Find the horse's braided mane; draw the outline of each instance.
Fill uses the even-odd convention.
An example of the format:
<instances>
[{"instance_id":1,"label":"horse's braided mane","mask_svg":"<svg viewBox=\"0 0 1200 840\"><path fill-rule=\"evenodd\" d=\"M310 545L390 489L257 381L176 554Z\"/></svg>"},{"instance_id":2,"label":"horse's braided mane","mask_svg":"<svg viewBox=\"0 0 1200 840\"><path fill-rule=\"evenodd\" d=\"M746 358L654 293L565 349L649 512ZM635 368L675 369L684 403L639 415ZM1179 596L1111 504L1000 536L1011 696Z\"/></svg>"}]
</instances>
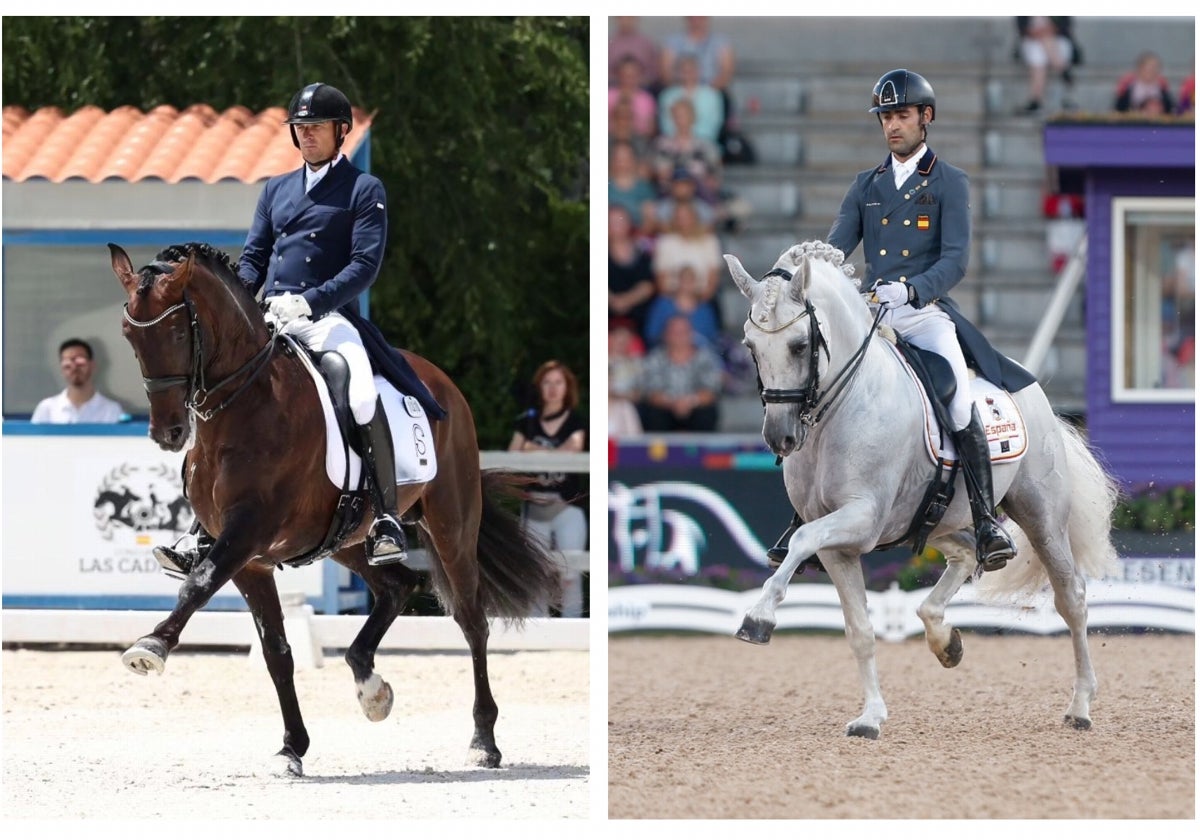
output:
<instances>
[{"instance_id":1,"label":"horse's braided mane","mask_svg":"<svg viewBox=\"0 0 1200 840\"><path fill-rule=\"evenodd\" d=\"M819 240L810 240L795 245L786 252L787 256L797 265L807 256L821 259L839 268L844 275L855 283L857 288L859 281L855 276L855 269L853 265L845 262L845 255L841 250L830 244Z\"/></svg>"},{"instance_id":2,"label":"horse's braided mane","mask_svg":"<svg viewBox=\"0 0 1200 840\"><path fill-rule=\"evenodd\" d=\"M142 280L137 292L143 295L147 293L156 276L167 272L172 268L169 264L182 262L190 256L197 256L219 278L228 286L243 293L247 293L238 278L237 271L230 256L225 252L207 243L199 242L191 242L169 246L157 254L153 263L141 269Z\"/></svg>"}]
</instances>

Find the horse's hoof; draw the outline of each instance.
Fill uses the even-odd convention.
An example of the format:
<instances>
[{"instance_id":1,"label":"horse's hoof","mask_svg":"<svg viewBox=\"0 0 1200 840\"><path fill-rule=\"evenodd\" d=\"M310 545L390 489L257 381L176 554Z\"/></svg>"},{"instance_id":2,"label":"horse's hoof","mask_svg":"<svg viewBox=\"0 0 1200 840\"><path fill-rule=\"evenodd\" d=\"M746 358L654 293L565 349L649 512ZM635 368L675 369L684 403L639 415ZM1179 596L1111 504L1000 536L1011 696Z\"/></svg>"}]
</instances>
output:
<instances>
[{"instance_id":1,"label":"horse's hoof","mask_svg":"<svg viewBox=\"0 0 1200 840\"><path fill-rule=\"evenodd\" d=\"M1088 730L1091 728L1092 724L1089 719L1068 714L1064 716L1064 723L1078 730Z\"/></svg>"},{"instance_id":2,"label":"horse's hoof","mask_svg":"<svg viewBox=\"0 0 1200 840\"><path fill-rule=\"evenodd\" d=\"M376 674L373 673L365 683L356 684L357 698L366 717L373 722L378 722L387 718L392 708L394 700L394 694L389 684Z\"/></svg>"},{"instance_id":3,"label":"horse's hoof","mask_svg":"<svg viewBox=\"0 0 1200 840\"><path fill-rule=\"evenodd\" d=\"M162 674L168 653L166 645L158 638L151 636L141 638L122 654L122 663L133 672L140 675L145 675L151 672Z\"/></svg>"},{"instance_id":4,"label":"horse's hoof","mask_svg":"<svg viewBox=\"0 0 1200 840\"><path fill-rule=\"evenodd\" d=\"M272 758L272 764L273 776L303 778L302 760L293 751L285 747Z\"/></svg>"},{"instance_id":5,"label":"horse's hoof","mask_svg":"<svg viewBox=\"0 0 1200 840\"><path fill-rule=\"evenodd\" d=\"M775 625L764 620L752 619L748 615L735 635L739 639L754 644L764 645L769 643Z\"/></svg>"},{"instance_id":6,"label":"horse's hoof","mask_svg":"<svg viewBox=\"0 0 1200 840\"><path fill-rule=\"evenodd\" d=\"M498 748L494 746L488 747L483 746L481 742L473 741L470 747L469 754L470 762L476 766L493 769L501 767L501 754Z\"/></svg>"},{"instance_id":7,"label":"horse's hoof","mask_svg":"<svg viewBox=\"0 0 1200 840\"><path fill-rule=\"evenodd\" d=\"M939 659L942 665L946 668L952 668L960 664L963 654L963 648L961 635L959 629L955 628L952 631L951 638Z\"/></svg>"},{"instance_id":8,"label":"horse's hoof","mask_svg":"<svg viewBox=\"0 0 1200 840\"><path fill-rule=\"evenodd\" d=\"M850 737L860 737L872 740L877 740L880 733L880 727L862 723L852 723L847 726L846 734Z\"/></svg>"}]
</instances>

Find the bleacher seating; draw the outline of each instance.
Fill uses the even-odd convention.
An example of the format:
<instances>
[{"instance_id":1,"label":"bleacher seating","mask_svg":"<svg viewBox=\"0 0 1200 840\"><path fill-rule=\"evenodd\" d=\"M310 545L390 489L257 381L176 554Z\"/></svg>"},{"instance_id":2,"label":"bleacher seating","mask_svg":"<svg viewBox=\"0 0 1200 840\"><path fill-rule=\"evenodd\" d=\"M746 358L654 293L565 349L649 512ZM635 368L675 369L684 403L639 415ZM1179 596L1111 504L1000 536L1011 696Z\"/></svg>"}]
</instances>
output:
<instances>
[{"instance_id":1,"label":"bleacher seating","mask_svg":"<svg viewBox=\"0 0 1200 840\"><path fill-rule=\"evenodd\" d=\"M1026 68L1014 58L1016 31L1011 17L937 18L721 18L713 18L713 30L731 38L738 61L732 91L738 123L758 153L756 164L727 166L724 176L726 187L753 206L753 215L735 232L721 233L724 251L738 255L751 272L762 273L782 251L797 241L825 236L853 174L883 159L884 147L868 110L871 86L881 73L898 66L918 70L932 82L938 97L937 117L930 133L930 145L949 162L966 170L971 179L974 231L969 273L953 294L962 308L1000 350L1020 360L1038 323L1030 314L1041 311L1049 300L1055 279L1047 249L1042 200L1050 179L1042 157L1042 119L1016 113L1027 97ZM1115 83L1142 49L1152 48L1163 57L1165 72L1174 87L1194 66L1194 18L1077 18L1075 34L1084 51L1085 64L1076 68L1073 96L1080 112L1108 112ZM1082 306L1078 296L1052 348L1041 380L1054 406L1065 413L1083 409L1085 363ZM723 399L721 431L757 432L761 425L761 406L754 395ZM739 333L744 301L730 283L720 295L728 330ZM679 29L678 17L642 17L640 30L658 39ZM1061 94L1058 81L1049 82L1046 114L1054 114ZM861 267L861 250L852 259Z\"/></svg>"}]
</instances>

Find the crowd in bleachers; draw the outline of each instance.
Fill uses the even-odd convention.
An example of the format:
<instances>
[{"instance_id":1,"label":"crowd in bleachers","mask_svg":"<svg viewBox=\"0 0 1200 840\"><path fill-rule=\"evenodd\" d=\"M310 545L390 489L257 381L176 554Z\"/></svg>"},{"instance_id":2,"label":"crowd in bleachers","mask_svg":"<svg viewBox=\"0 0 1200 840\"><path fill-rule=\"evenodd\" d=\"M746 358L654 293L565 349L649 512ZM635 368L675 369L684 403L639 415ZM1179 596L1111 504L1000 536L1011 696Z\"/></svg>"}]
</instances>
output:
<instances>
[{"instance_id":1,"label":"crowd in bleachers","mask_svg":"<svg viewBox=\"0 0 1200 840\"><path fill-rule=\"evenodd\" d=\"M746 158L742 138L733 153L734 111L730 88L735 72L735 54L727 38L713 31L709 17L684 17L681 30L658 41L640 32L637 17L619 17L609 44L609 228L610 432L615 435L654 431L712 431L717 427L719 395L745 374L744 349L725 338L718 294L723 270L721 235L738 226L741 210L722 181L725 163Z\"/></svg>"},{"instance_id":2,"label":"crowd in bleachers","mask_svg":"<svg viewBox=\"0 0 1200 840\"><path fill-rule=\"evenodd\" d=\"M1083 49L1073 33L1073 17L1019 16L1015 20L1018 38L1013 56L1023 62L1028 71L1029 100L1018 112L1031 115L1041 113L1049 79L1053 76L1061 81L1061 111L1072 111L1078 107L1074 95L1074 68L1083 63ZM1117 80L1110 109L1118 112L1154 115L1194 115L1194 71L1181 81L1176 93L1164 74L1160 56L1152 50L1145 50L1138 55L1133 68Z\"/></svg>"}]
</instances>

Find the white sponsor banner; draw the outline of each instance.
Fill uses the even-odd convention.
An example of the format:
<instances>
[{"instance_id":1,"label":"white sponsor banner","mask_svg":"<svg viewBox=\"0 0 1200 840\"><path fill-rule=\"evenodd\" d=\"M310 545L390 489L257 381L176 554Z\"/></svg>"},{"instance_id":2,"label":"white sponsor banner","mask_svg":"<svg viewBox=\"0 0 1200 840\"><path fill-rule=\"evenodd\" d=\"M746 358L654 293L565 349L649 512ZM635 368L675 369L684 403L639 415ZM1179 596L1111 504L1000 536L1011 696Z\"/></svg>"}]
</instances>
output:
<instances>
[{"instance_id":1,"label":"white sponsor banner","mask_svg":"<svg viewBox=\"0 0 1200 840\"><path fill-rule=\"evenodd\" d=\"M182 492L180 472L183 455L164 452L145 438L129 436L23 435L3 436L3 593L5 597L175 596L181 583L163 574L151 553L153 545L172 543L189 528L194 515ZM322 592L322 563L280 571L279 588L318 597ZM217 595L241 599L234 585L228 583Z\"/></svg>"},{"instance_id":2,"label":"white sponsor banner","mask_svg":"<svg viewBox=\"0 0 1200 840\"><path fill-rule=\"evenodd\" d=\"M736 592L695 585L630 585L608 589L608 632L682 630L733 636L746 614L762 596L761 590ZM1088 625L1090 629L1152 628L1184 633L1195 633L1195 595L1192 590L1158 584L1132 583L1105 579L1087 581ZM1038 634L1060 633L1069 629L1054 607L1050 592L1043 593L1020 605L998 605L977 599L973 585L967 583L951 599L945 612L946 623L963 628L998 628ZM777 630L844 630L844 618L836 590L831 584L801 584L791 586L777 609ZM897 642L925 632L916 610L932 590L928 588L905 592L894 583L888 591L866 591L867 613L878 638Z\"/></svg>"}]
</instances>

